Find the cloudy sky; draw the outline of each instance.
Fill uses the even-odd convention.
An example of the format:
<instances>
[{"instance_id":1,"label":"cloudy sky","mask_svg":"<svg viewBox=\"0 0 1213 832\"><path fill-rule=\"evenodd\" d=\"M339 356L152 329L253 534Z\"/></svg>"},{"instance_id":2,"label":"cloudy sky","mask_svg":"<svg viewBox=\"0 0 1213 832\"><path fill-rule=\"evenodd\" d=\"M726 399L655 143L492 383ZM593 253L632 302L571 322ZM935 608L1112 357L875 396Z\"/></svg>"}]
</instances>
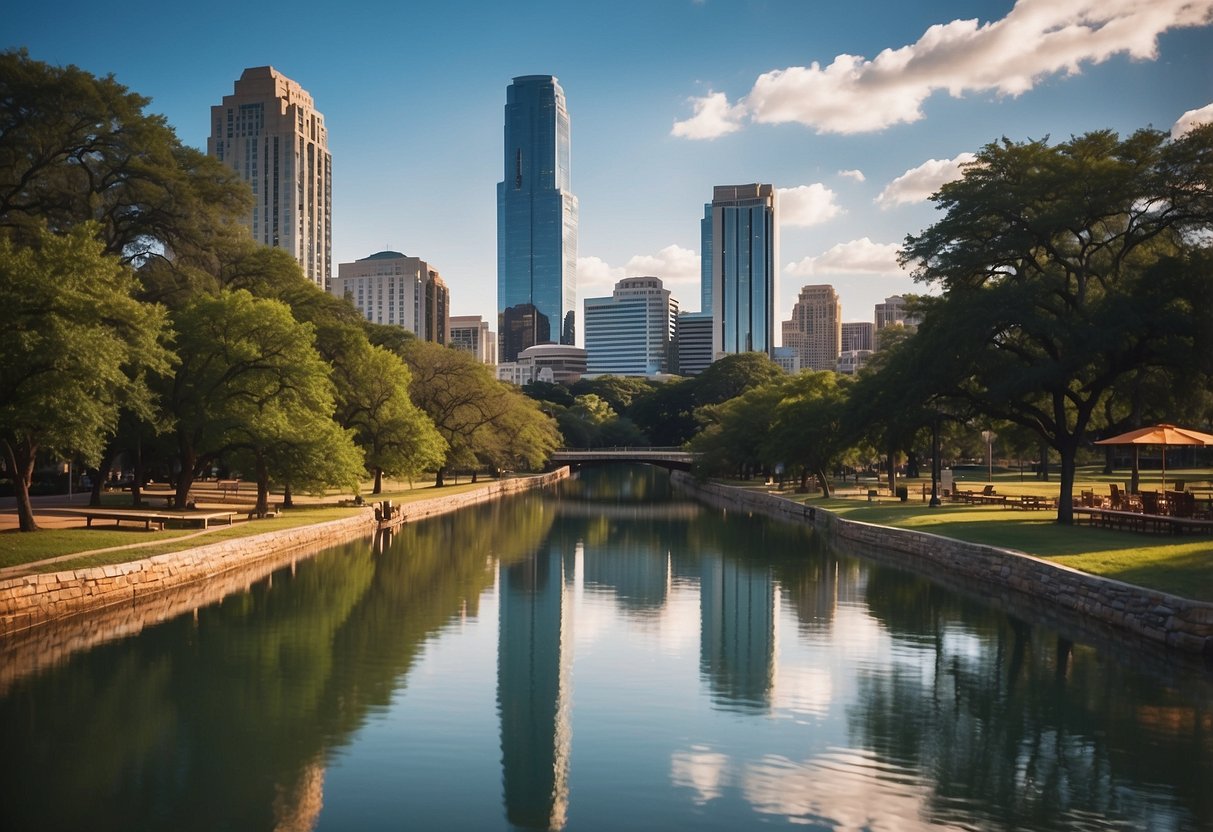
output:
<instances>
[{"instance_id":1,"label":"cloudy sky","mask_svg":"<svg viewBox=\"0 0 1213 832\"><path fill-rule=\"evenodd\" d=\"M0 44L26 47L36 59L109 74L153 100L150 110L165 114L185 143L205 148L209 113L247 66L270 64L306 87L326 118L334 167L334 260L345 263L389 247L428 260L450 284L453 312L496 319L495 183L502 178L502 118L506 85L518 74L555 74L566 92L572 125L572 184L580 203L579 298L604 295L621 276L652 273L664 278L685 310L698 310L699 219L714 185L765 181L780 188L782 219L781 317L786 319L802 285L831 282L842 296L844 320L871 320L876 301L917 288L896 266L896 248L936 216L927 197L983 145L998 139L1061 138L1107 127L1123 134L1146 125L1169 131L1213 115L1213 0L935 0L910 4L902 0L617 0L611 3L554 2L328 3L182 5L134 0L104 14L80 0L63 0L52 8L26 2L6 11Z\"/></svg>"}]
</instances>

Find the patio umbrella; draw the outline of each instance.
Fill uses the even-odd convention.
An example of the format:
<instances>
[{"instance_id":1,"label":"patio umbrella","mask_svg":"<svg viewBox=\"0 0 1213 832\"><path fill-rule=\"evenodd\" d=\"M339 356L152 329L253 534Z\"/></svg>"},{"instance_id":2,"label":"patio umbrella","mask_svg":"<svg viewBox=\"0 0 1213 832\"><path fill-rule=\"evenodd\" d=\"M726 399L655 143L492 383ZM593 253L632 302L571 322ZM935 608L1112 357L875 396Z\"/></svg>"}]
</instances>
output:
<instances>
[{"instance_id":1,"label":"patio umbrella","mask_svg":"<svg viewBox=\"0 0 1213 832\"><path fill-rule=\"evenodd\" d=\"M1213 445L1213 435L1168 424L1161 424L1139 428L1113 437L1095 441L1095 445L1159 445L1163 447L1162 460L1162 490L1165 491L1165 464L1167 447L1176 445L1199 446Z\"/></svg>"}]
</instances>

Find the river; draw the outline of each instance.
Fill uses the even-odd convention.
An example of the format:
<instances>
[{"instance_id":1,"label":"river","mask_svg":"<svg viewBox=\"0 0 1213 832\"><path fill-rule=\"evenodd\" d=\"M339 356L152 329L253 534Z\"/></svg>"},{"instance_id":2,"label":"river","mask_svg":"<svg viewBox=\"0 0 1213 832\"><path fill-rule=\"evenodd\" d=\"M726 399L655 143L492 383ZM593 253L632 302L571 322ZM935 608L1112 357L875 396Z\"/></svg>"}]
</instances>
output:
<instances>
[{"instance_id":1,"label":"river","mask_svg":"<svg viewBox=\"0 0 1213 832\"><path fill-rule=\"evenodd\" d=\"M404 527L388 541L349 543L283 569L216 604L8 679L0 689L0 829L15 830L730 830L788 828L815 830L1213 830L1213 678L1207 670L1124 649L1081 642L915 576L831 550L806 529L703 507L673 493L659 469L617 466L587 470L552 493L518 497Z\"/></svg>"}]
</instances>

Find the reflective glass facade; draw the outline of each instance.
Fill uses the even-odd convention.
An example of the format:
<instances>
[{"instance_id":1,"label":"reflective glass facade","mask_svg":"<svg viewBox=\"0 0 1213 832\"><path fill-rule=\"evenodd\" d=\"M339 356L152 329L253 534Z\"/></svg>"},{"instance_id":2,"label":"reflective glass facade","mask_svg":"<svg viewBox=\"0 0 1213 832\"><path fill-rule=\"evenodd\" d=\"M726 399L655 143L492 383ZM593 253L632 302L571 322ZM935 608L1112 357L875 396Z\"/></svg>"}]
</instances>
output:
<instances>
[{"instance_id":1,"label":"reflective glass facade","mask_svg":"<svg viewBox=\"0 0 1213 832\"><path fill-rule=\"evenodd\" d=\"M751 184L735 186L716 186L710 206L711 220L702 222L702 257L711 264L710 284L714 356L752 351L771 355L775 346L775 312L778 301L779 240L776 195L773 185Z\"/></svg>"},{"instance_id":2,"label":"reflective glass facade","mask_svg":"<svg viewBox=\"0 0 1213 832\"><path fill-rule=\"evenodd\" d=\"M570 189L570 124L563 91L554 76L539 75L516 77L508 88L505 108L503 178L498 184L498 270L499 360L513 361L522 350L537 343L575 344L576 271L578 204Z\"/></svg>"}]
</instances>

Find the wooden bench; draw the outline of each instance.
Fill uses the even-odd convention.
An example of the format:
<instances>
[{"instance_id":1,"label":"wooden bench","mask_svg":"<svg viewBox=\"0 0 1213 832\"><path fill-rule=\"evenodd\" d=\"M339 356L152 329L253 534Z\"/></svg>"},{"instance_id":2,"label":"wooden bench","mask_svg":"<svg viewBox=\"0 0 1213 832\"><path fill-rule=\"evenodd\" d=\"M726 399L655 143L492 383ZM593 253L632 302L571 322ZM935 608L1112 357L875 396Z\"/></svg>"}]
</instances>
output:
<instances>
[{"instance_id":1,"label":"wooden bench","mask_svg":"<svg viewBox=\"0 0 1213 832\"><path fill-rule=\"evenodd\" d=\"M1011 507L1027 510L1049 510L1057 508L1057 501L1051 497L1036 495L1020 495L1017 497L1013 496L1008 498L1007 505Z\"/></svg>"},{"instance_id":2,"label":"wooden bench","mask_svg":"<svg viewBox=\"0 0 1213 832\"><path fill-rule=\"evenodd\" d=\"M222 499L226 500L227 493L238 494L240 479L230 479L228 480L218 480L216 484L220 491Z\"/></svg>"},{"instance_id":3,"label":"wooden bench","mask_svg":"<svg viewBox=\"0 0 1213 832\"><path fill-rule=\"evenodd\" d=\"M1213 520L1180 517L1098 508L1074 507L1073 511L1076 520L1086 517L1089 525L1145 532L1166 533L1177 535L1188 532L1201 533L1213 533Z\"/></svg>"},{"instance_id":4,"label":"wooden bench","mask_svg":"<svg viewBox=\"0 0 1213 832\"><path fill-rule=\"evenodd\" d=\"M224 521L230 525L237 511L169 513L131 509L100 509L89 508L64 510L64 512L74 516L80 516L86 518L86 527L91 527L93 520L106 519L114 520L117 527L124 521L143 522L147 530L151 529L152 523L156 524L158 530L163 530L166 521L198 523L205 529L211 521Z\"/></svg>"}]
</instances>

